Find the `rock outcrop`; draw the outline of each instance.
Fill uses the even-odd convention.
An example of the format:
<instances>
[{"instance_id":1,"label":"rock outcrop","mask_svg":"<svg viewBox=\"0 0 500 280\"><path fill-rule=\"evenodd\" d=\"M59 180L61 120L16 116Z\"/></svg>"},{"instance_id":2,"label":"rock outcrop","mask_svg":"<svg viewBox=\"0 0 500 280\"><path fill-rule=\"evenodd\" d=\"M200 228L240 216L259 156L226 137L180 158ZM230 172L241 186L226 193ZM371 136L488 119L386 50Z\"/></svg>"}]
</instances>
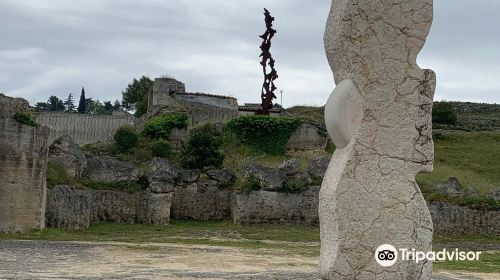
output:
<instances>
[{"instance_id":1,"label":"rock outcrop","mask_svg":"<svg viewBox=\"0 0 500 280\"><path fill-rule=\"evenodd\" d=\"M323 178L330 162L332 156L330 155L325 155L327 156L323 156L316 158L312 159L310 163L309 164L308 171L310 175L315 177L322 178Z\"/></svg>"},{"instance_id":2,"label":"rock outcrop","mask_svg":"<svg viewBox=\"0 0 500 280\"><path fill-rule=\"evenodd\" d=\"M25 231L44 228L45 224L46 174L48 149L47 144L49 128L41 126L32 126L21 123L16 117L16 113L29 113L30 109L27 101L19 98L13 98L0 94L0 232L12 232Z\"/></svg>"},{"instance_id":3,"label":"rock outcrop","mask_svg":"<svg viewBox=\"0 0 500 280\"><path fill-rule=\"evenodd\" d=\"M150 173L148 177L149 182L149 186L148 191L155 193L170 193L174 191L176 183L180 176L178 168L167 159L157 157L152 159L150 163ZM195 178L190 178L189 174L183 174L186 181L189 181ZM196 177L196 175L191 174L191 176Z\"/></svg>"},{"instance_id":4,"label":"rock outcrop","mask_svg":"<svg viewBox=\"0 0 500 280\"><path fill-rule=\"evenodd\" d=\"M137 167L130 163L106 156L99 157L97 156L87 157L87 166L84 173L85 176L94 181L103 182L133 182L138 181L142 173Z\"/></svg>"},{"instance_id":5,"label":"rock outcrop","mask_svg":"<svg viewBox=\"0 0 500 280\"><path fill-rule=\"evenodd\" d=\"M83 229L89 227L91 220L91 212L92 190L88 189L80 189L70 186L60 185L62 186L54 186L47 191L46 225L50 227L72 229Z\"/></svg>"},{"instance_id":6,"label":"rock outcrop","mask_svg":"<svg viewBox=\"0 0 500 280\"><path fill-rule=\"evenodd\" d=\"M256 177L260 182L260 186L263 190L270 191L276 191L282 188L283 184L286 179L286 174L284 171L277 169L266 167L259 165L251 163L243 167L242 175L244 179L248 178L252 176Z\"/></svg>"},{"instance_id":7,"label":"rock outcrop","mask_svg":"<svg viewBox=\"0 0 500 280\"><path fill-rule=\"evenodd\" d=\"M68 175L74 177L72 178L77 178L81 177L84 171L87 166L86 156L77 143L75 143L71 137L67 135L63 135L55 140L49 147L49 160L52 161L58 162L63 165Z\"/></svg>"},{"instance_id":8,"label":"rock outcrop","mask_svg":"<svg viewBox=\"0 0 500 280\"><path fill-rule=\"evenodd\" d=\"M389 266L379 265L388 261L376 259L378 246L389 243L396 248L407 248L425 252L431 250L433 230L431 216L415 179L416 173L432 171L433 152L431 111L435 85L435 74L430 70L423 70L418 67L416 58L424 44L432 22L433 14L433 0L385 0L375 1L353 0L333 0L325 32L325 48L337 86L328 100L325 109L325 122L328 132L337 148L324 178L320 193L319 209L321 237L320 276L325 279L429 279L432 269L432 261L413 262L397 260Z\"/></svg>"}]
</instances>

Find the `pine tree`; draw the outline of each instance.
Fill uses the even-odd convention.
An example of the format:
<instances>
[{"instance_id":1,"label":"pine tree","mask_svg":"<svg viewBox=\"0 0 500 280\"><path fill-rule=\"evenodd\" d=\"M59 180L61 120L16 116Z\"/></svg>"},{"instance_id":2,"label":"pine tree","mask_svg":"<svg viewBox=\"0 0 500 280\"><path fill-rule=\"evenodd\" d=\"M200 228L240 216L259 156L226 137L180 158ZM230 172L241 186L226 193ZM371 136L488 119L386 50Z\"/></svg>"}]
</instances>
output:
<instances>
[{"instance_id":1,"label":"pine tree","mask_svg":"<svg viewBox=\"0 0 500 280\"><path fill-rule=\"evenodd\" d=\"M64 111L65 109L64 102L57 97L53 95L51 96L50 96L47 102L49 110L52 111Z\"/></svg>"},{"instance_id":2,"label":"pine tree","mask_svg":"<svg viewBox=\"0 0 500 280\"><path fill-rule=\"evenodd\" d=\"M85 91L83 87L82 88L81 94L78 107L78 113L83 114L87 113L86 112L86 104Z\"/></svg>"},{"instance_id":3,"label":"pine tree","mask_svg":"<svg viewBox=\"0 0 500 280\"><path fill-rule=\"evenodd\" d=\"M73 95L70 93L68 96L68 97L64 103L64 104L66 108L66 112L70 113L75 111L75 107L73 99Z\"/></svg>"}]
</instances>

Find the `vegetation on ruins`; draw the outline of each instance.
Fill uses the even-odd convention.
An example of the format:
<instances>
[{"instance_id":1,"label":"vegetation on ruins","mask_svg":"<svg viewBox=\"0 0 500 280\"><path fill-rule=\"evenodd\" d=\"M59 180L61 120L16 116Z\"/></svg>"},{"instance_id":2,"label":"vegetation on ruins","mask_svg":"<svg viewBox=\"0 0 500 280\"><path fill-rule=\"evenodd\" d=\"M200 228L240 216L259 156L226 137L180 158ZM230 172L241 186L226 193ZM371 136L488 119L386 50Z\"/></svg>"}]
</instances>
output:
<instances>
[{"instance_id":1,"label":"vegetation on ruins","mask_svg":"<svg viewBox=\"0 0 500 280\"><path fill-rule=\"evenodd\" d=\"M163 138L164 139L169 139L172 129L177 128L181 129L183 128L187 128L187 115L180 113L168 113L161 116L152 118L145 122L143 131L142 132L143 135L150 138L155 139Z\"/></svg>"},{"instance_id":2,"label":"vegetation on ruins","mask_svg":"<svg viewBox=\"0 0 500 280\"><path fill-rule=\"evenodd\" d=\"M291 177L286 179L281 189L280 188L280 192L291 193L300 193L305 191L309 189L310 185L306 180L302 178Z\"/></svg>"},{"instance_id":3,"label":"vegetation on ruins","mask_svg":"<svg viewBox=\"0 0 500 280\"><path fill-rule=\"evenodd\" d=\"M260 190L260 180L255 174L251 174L251 175L244 179L242 181L237 187L238 190L244 193L248 194L254 191L256 191Z\"/></svg>"},{"instance_id":4,"label":"vegetation on ruins","mask_svg":"<svg viewBox=\"0 0 500 280\"><path fill-rule=\"evenodd\" d=\"M28 112L16 112L14 116L14 120L15 119L21 123L27 125L35 127L37 126L37 124L30 113Z\"/></svg>"},{"instance_id":5,"label":"vegetation on ruins","mask_svg":"<svg viewBox=\"0 0 500 280\"><path fill-rule=\"evenodd\" d=\"M282 155L286 154L286 146L291 135L297 128L301 122L298 118L279 117L256 115L249 115L247 116L242 116L231 120L227 126L234 135L239 140L244 144L250 147L254 152L272 155Z\"/></svg>"},{"instance_id":6,"label":"vegetation on ruins","mask_svg":"<svg viewBox=\"0 0 500 280\"><path fill-rule=\"evenodd\" d=\"M163 139L159 139L154 141L151 145L151 147L152 153L154 157L169 158L171 155L171 149L170 145L168 141Z\"/></svg>"},{"instance_id":7,"label":"vegetation on ruins","mask_svg":"<svg viewBox=\"0 0 500 280\"><path fill-rule=\"evenodd\" d=\"M222 143L222 134L216 130L214 126L210 124L207 124L191 130L185 143L182 144L180 155L180 163L183 168L192 169L218 168L222 166L224 160L224 156L220 151Z\"/></svg>"},{"instance_id":8,"label":"vegetation on ruins","mask_svg":"<svg viewBox=\"0 0 500 280\"><path fill-rule=\"evenodd\" d=\"M136 147L139 139L138 135L135 131L134 127L127 125L128 126L123 126L119 128L116 132L114 136L114 140L116 144L118 150L122 152L126 152Z\"/></svg>"},{"instance_id":9,"label":"vegetation on ruins","mask_svg":"<svg viewBox=\"0 0 500 280\"><path fill-rule=\"evenodd\" d=\"M122 104L125 109L130 110L136 110L140 107L144 107L144 100L147 107L147 96L154 83L151 79L143 75L139 80L135 79L132 81L122 93Z\"/></svg>"}]
</instances>

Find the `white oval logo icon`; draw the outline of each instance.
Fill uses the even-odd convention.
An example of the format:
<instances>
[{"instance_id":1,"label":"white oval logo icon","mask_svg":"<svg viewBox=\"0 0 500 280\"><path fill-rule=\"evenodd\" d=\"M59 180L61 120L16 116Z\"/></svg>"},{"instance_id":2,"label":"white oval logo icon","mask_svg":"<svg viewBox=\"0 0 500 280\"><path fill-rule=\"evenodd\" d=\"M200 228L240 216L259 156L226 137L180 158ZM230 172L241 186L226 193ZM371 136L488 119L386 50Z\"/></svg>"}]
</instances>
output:
<instances>
[{"instance_id":1,"label":"white oval logo icon","mask_svg":"<svg viewBox=\"0 0 500 280\"><path fill-rule=\"evenodd\" d=\"M397 260L397 251L395 247L389 244L384 244L379 246L375 252L375 259L379 265L383 266L384 267L389 267L395 264Z\"/></svg>"}]
</instances>

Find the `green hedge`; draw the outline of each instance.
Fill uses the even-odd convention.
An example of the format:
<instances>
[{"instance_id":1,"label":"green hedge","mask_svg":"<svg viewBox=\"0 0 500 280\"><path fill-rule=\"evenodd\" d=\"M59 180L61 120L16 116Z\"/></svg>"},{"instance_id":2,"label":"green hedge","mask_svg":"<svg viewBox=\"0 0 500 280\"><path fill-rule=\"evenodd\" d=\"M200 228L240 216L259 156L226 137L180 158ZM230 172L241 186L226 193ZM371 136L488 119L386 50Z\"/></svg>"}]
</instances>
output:
<instances>
[{"instance_id":1,"label":"green hedge","mask_svg":"<svg viewBox=\"0 0 500 280\"><path fill-rule=\"evenodd\" d=\"M291 135L298 127L302 123L298 118L259 116L261 115L249 115L247 116L241 116L230 121L227 126L234 135L242 142L250 147L253 151L271 155L282 155L286 154L286 146Z\"/></svg>"},{"instance_id":2,"label":"green hedge","mask_svg":"<svg viewBox=\"0 0 500 280\"><path fill-rule=\"evenodd\" d=\"M139 138L133 127L129 125L127 125L120 127L116 132L114 136L114 138L118 150L122 152L126 152L136 147L138 142Z\"/></svg>"},{"instance_id":3,"label":"green hedge","mask_svg":"<svg viewBox=\"0 0 500 280\"><path fill-rule=\"evenodd\" d=\"M180 113L169 113L167 114L153 118L145 122L144 128L142 134L147 137L155 139L161 138L165 139L169 139L172 128L187 128L187 115Z\"/></svg>"}]
</instances>

